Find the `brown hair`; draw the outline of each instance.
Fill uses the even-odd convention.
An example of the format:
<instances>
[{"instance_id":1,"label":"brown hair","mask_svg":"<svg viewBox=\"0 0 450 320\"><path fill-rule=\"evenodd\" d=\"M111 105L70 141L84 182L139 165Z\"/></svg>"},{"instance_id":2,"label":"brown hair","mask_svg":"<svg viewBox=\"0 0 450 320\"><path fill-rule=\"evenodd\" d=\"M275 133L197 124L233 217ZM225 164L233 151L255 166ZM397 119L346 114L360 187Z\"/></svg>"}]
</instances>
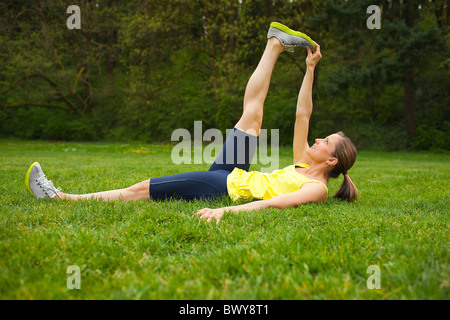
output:
<instances>
[{"instance_id":1,"label":"brown hair","mask_svg":"<svg viewBox=\"0 0 450 320\"><path fill-rule=\"evenodd\" d=\"M338 163L330 173L330 177L337 178L341 174L343 174L344 178L343 182L340 188L336 193L336 194L333 196L342 200L352 201L358 199L358 191L353 180L347 172L353 165L356 159L357 151L355 146L351 140L342 132L337 133L341 138L341 142L337 144L334 153L333 151L333 156L338 159Z\"/></svg>"}]
</instances>

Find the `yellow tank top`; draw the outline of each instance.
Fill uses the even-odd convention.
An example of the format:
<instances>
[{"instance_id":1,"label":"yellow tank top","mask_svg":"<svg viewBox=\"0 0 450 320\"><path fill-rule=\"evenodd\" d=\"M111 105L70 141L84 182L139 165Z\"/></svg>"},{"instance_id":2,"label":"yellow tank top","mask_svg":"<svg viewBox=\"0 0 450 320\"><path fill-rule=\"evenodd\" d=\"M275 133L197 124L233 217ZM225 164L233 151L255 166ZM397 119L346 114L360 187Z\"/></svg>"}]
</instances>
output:
<instances>
[{"instance_id":1,"label":"yellow tank top","mask_svg":"<svg viewBox=\"0 0 450 320\"><path fill-rule=\"evenodd\" d=\"M306 176L296 171L294 167L300 167L309 168L310 166L304 163L298 163L289 166L282 169L276 170L271 173L264 173L257 171L247 171L237 168L236 168L227 176L227 187L229 195L233 201L240 199L249 199L253 198L260 199L269 199L276 196L293 192L299 190L305 182L316 182L322 184L325 188L328 195L328 189L326 185L320 181L307 178Z\"/></svg>"}]
</instances>

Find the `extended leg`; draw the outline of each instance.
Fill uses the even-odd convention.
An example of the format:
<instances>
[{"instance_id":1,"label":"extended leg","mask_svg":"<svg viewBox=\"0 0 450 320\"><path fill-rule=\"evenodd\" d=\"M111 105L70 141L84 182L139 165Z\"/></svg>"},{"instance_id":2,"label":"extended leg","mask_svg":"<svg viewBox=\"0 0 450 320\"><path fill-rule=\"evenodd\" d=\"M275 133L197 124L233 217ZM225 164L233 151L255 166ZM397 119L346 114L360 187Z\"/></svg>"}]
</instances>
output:
<instances>
[{"instance_id":1,"label":"extended leg","mask_svg":"<svg viewBox=\"0 0 450 320\"><path fill-rule=\"evenodd\" d=\"M143 200L150 200L149 191L149 180L146 180L127 188L87 194L80 195L66 194L58 191L58 193L62 199L73 200L94 199L106 201L115 200L132 201ZM57 199L58 197L53 198Z\"/></svg>"},{"instance_id":2,"label":"extended leg","mask_svg":"<svg viewBox=\"0 0 450 320\"><path fill-rule=\"evenodd\" d=\"M263 116L263 107L267 94L273 69L279 55L285 48L277 38L268 39L266 47L261 59L256 69L249 80L245 91L244 100L243 113L240 119L235 126L237 128L248 133L258 136L261 128Z\"/></svg>"}]
</instances>

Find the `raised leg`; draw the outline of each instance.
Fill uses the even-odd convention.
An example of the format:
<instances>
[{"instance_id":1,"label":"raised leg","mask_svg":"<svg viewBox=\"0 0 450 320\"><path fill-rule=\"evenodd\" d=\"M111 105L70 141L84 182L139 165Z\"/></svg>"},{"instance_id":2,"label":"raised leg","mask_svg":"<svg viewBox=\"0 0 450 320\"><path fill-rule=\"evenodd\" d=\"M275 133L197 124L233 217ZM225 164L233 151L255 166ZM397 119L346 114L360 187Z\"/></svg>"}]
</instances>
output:
<instances>
[{"instance_id":1,"label":"raised leg","mask_svg":"<svg viewBox=\"0 0 450 320\"><path fill-rule=\"evenodd\" d=\"M256 69L249 80L245 91L243 107L243 113L240 119L235 126L237 128L248 133L258 136L261 128L263 116L263 107L267 94L273 69L279 55L284 49L284 47L278 39L273 37L273 38L268 39L266 47L261 59Z\"/></svg>"},{"instance_id":2,"label":"raised leg","mask_svg":"<svg viewBox=\"0 0 450 320\"><path fill-rule=\"evenodd\" d=\"M149 189L149 180L146 180L127 188L87 194L79 195L67 194L60 192L58 192L62 199L73 200L93 199L106 201L115 200L131 201L146 200L150 200ZM58 197L53 198L58 200Z\"/></svg>"}]
</instances>

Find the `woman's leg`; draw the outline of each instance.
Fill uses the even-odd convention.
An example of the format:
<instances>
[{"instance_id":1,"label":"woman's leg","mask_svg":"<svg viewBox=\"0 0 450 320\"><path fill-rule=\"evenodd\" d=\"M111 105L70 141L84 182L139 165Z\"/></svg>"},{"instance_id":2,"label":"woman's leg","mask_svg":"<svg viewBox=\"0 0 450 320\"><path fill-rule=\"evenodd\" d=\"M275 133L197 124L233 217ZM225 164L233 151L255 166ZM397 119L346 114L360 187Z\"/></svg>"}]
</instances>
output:
<instances>
[{"instance_id":1,"label":"woman's leg","mask_svg":"<svg viewBox=\"0 0 450 320\"><path fill-rule=\"evenodd\" d=\"M203 171L187 172L166 176L154 178L150 179L150 200L161 200L173 198L187 200L202 199L211 199L228 194L227 189L227 178L230 172L226 170L218 170L214 171Z\"/></svg>"},{"instance_id":2,"label":"woman's leg","mask_svg":"<svg viewBox=\"0 0 450 320\"><path fill-rule=\"evenodd\" d=\"M136 184L127 188L87 194L78 195L68 194L58 191L59 196L63 199L72 200L94 199L106 201L117 200L129 201L148 200L163 200L167 198L179 198L189 200L203 198L208 199L222 196L227 194L227 177L230 171L222 170L215 171L205 171L189 172L154 178ZM53 199L59 199L56 195Z\"/></svg>"},{"instance_id":3,"label":"woman's leg","mask_svg":"<svg viewBox=\"0 0 450 320\"><path fill-rule=\"evenodd\" d=\"M210 166L209 171L222 170L233 171L235 167L248 171L256 149L257 139L261 129L263 114L263 107L267 94L269 88L271 75L275 64L279 55L285 48L277 38L270 38L267 42L265 50L259 63L256 69L249 80L245 91L243 111L242 115L227 138L221 151L212 165Z\"/></svg>"},{"instance_id":4,"label":"woman's leg","mask_svg":"<svg viewBox=\"0 0 450 320\"><path fill-rule=\"evenodd\" d=\"M127 188L87 194L79 195L68 194L60 192L58 192L61 198L61 199L74 200L93 199L106 201L115 200L131 201L144 200L150 200L149 191L149 180L146 180ZM58 197L54 197L53 199L58 199Z\"/></svg>"},{"instance_id":5,"label":"woman's leg","mask_svg":"<svg viewBox=\"0 0 450 320\"><path fill-rule=\"evenodd\" d=\"M243 113L240 119L235 126L236 128L248 133L259 136L263 117L263 107L267 94L273 69L279 55L285 48L277 38L273 37L273 38L268 39L266 47L261 59L257 67L248 82L245 92L243 106Z\"/></svg>"},{"instance_id":6,"label":"woman's leg","mask_svg":"<svg viewBox=\"0 0 450 320\"><path fill-rule=\"evenodd\" d=\"M125 201L136 200L149 200L149 180L143 181L127 188L102 192L80 195L66 194L62 192L54 186L52 181L47 179L39 163L37 161L31 165L26 174L25 179L25 186L29 193L33 195L37 199L43 198L75 200L88 199L115 200L121 199Z\"/></svg>"}]
</instances>

